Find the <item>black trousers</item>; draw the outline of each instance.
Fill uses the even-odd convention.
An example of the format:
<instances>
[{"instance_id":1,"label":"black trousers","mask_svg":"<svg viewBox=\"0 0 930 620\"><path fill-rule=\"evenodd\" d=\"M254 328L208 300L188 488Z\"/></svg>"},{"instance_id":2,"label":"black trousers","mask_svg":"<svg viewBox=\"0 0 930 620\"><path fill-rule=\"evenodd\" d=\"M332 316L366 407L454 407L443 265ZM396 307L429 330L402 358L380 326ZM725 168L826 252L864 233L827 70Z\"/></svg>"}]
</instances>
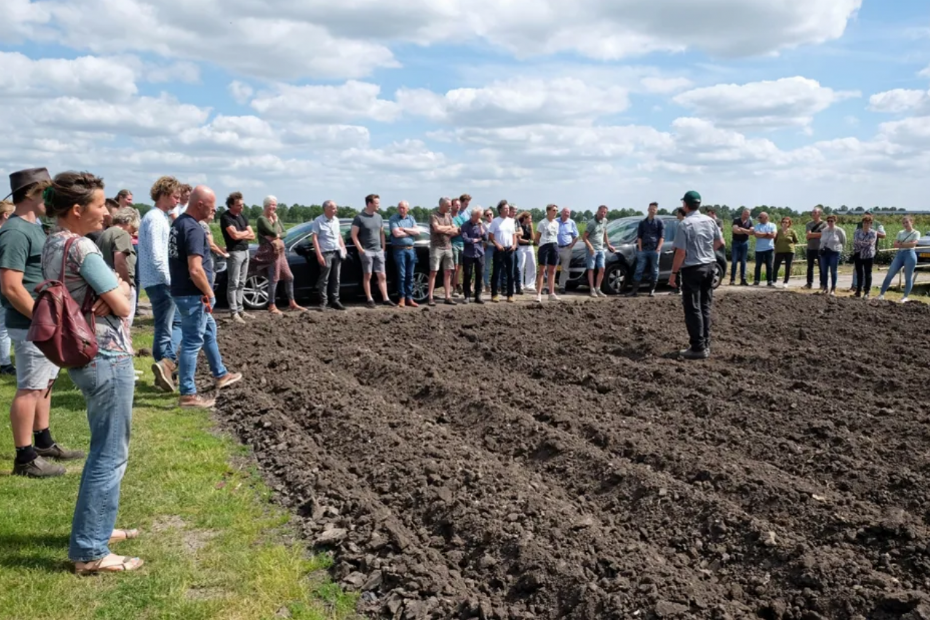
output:
<instances>
[{"instance_id":1,"label":"black trousers","mask_svg":"<svg viewBox=\"0 0 930 620\"><path fill-rule=\"evenodd\" d=\"M482 291L485 260L484 254L478 257L463 257L463 285L464 295L466 299L471 297L472 285L472 278L474 273L475 286L474 289L476 299L480 297Z\"/></svg>"},{"instance_id":2,"label":"black trousers","mask_svg":"<svg viewBox=\"0 0 930 620\"><path fill-rule=\"evenodd\" d=\"M491 288L492 297L498 296L500 290L505 288L507 297L514 296L515 286L514 273L515 253L509 246L503 250L495 250L493 261Z\"/></svg>"},{"instance_id":3,"label":"black trousers","mask_svg":"<svg viewBox=\"0 0 930 620\"><path fill-rule=\"evenodd\" d=\"M756 261L754 282L760 283L762 266L765 265L766 269L766 282L774 282L773 273L774 249L760 252L758 250L755 255Z\"/></svg>"},{"instance_id":4,"label":"black trousers","mask_svg":"<svg viewBox=\"0 0 930 620\"><path fill-rule=\"evenodd\" d=\"M812 286L814 282L814 266L817 266L818 275L817 282L820 282L820 273L819 250L814 250L806 249L807 269L807 285Z\"/></svg>"},{"instance_id":5,"label":"black trousers","mask_svg":"<svg viewBox=\"0 0 930 620\"><path fill-rule=\"evenodd\" d=\"M784 281L785 285L789 282L794 256L794 252L790 253L776 253L774 263L774 275L771 281L777 281L780 268L783 262L786 267L786 271Z\"/></svg>"},{"instance_id":6,"label":"black trousers","mask_svg":"<svg viewBox=\"0 0 930 620\"><path fill-rule=\"evenodd\" d=\"M711 312L713 297L714 264L710 263L681 269L681 285L686 324L689 335L690 348L695 351L701 351L710 347Z\"/></svg>"},{"instance_id":7,"label":"black trousers","mask_svg":"<svg viewBox=\"0 0 930 620\"><path fill-rule=\"evenodd\" d=\"M872 277L874 258L861 258L857 255L855 258L855 268L857 279L857 294L864 290L867 295L871 291L872 285Z\"/></svg>"}]
</instances>

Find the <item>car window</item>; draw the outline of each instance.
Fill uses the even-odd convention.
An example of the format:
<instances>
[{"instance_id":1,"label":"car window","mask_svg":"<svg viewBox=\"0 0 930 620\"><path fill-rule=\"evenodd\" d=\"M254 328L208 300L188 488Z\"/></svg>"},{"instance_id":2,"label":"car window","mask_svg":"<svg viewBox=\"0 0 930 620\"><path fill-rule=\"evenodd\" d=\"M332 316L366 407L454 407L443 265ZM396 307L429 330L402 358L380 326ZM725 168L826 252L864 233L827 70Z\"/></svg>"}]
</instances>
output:
<instances>
[{"instance_id":1,"label":"car window","mask_svg":"<svg viewBox=\"0 0 930 620\"><path fill-rule=\"evenodd\" d=\"M312 223L306 223L294 227L287 231L284 238L285 245L289 247L293 244L300 240L300 239L309 235L311 231Z\"/></svg>"},{"instance_id":2,"label":"car window","mask_svg":"<svg viewBox=\"0 0 930 620\"><path fill-rule=\"evenodd\" d=\"M665 232L664 237L666 242L673 242L677 231L678 221L677 219L673 220L664 220L665 228Z\"/></svg>"},{"instance_id":3,"label":"car window","mask_svg":"<svg viewBox=\"0 0 930 620\"><path fill-rule=\"evenodd\" d=\"M612 245L625 244L634 243L637 239L639 220L619 222L613 229L608 231L608 237Z\"/></svg>"}]
</instances>

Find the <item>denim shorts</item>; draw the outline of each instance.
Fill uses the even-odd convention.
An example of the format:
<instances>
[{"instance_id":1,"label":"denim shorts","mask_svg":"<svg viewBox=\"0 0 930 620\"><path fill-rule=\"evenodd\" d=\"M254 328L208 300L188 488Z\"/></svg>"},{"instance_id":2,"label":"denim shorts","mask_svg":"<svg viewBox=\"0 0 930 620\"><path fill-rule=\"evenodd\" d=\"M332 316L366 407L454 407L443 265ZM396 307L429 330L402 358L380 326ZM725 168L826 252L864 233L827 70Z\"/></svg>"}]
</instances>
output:
<instances>
[{"instance_id":1,"label":"denim shorts","mask_svg":"<svg viewBox=\"0 0 930 620\"><path fill-rule=\"evenodd\" d=\"M600 269L604 269L605 265L605 251L601 250L593 253L588 252L586 256L588 270Z\"/></svg>"},{"instance_id":2,"label":"denim shorts","mask_svg":"<svg viewBox=\"0 0 930 620\"><path fill-rule=\"evenodd\" d=\"M28 330L9 328L8 332L13 344L16 362L17 387L21 390L47 390L51 383L57 378L60 369L45 357L43 353L31 342L27 341Z\"/></svg>"},{"instance_id":3,"label":"denim shorts","mask_svg":"<svg viewBox=\"0 0 930 620\"><path fill-rule=\"evenodd\" d=\"M540 267L547 266L557 266L559 263L559 249L556 243L549 243L539 247L537 254L537 261Z\"/></svg>"},{"instance_id":4,"label":"denim shorts","mask_svg":"<svg viewBox=\"0 0 930 620\"><path fill-rule=\"evenodd\" d=\"M385 255L383 251L367 250L360 257L363 272L367 274L374 273L385 273Z\"/></svg>"},{"instance_id":5,"label":"denim shorts","mask_svg":"<svg viewBox=\"0 0 930 620\"><path fill-rule=\"evenodd\" d=\"M458 266L464 264L464 246L460 246L453 244L452 248L453 256L453 262L455 266Z\"/></svg>"}]
</instances>

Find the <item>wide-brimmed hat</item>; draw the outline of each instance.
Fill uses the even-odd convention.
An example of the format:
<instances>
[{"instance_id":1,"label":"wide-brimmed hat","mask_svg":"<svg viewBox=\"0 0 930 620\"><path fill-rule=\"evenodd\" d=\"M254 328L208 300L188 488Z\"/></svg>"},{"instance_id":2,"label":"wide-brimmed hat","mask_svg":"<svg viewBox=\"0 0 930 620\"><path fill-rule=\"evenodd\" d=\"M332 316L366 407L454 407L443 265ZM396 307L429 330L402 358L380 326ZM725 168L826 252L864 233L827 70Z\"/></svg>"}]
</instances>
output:
<instances>
[{"instance_id":1,"label":"wide-brimmed hat","mask_svg":"<svg viewBox=\"0 0 930 620\"><path fill-rule=\"evenodd\" d=\"M10 182L11 192L4 199L8 198L18 191L38 183L52 180L48 171L46 168L33 168L10 173Z\"/></svg>"}]
</instances>

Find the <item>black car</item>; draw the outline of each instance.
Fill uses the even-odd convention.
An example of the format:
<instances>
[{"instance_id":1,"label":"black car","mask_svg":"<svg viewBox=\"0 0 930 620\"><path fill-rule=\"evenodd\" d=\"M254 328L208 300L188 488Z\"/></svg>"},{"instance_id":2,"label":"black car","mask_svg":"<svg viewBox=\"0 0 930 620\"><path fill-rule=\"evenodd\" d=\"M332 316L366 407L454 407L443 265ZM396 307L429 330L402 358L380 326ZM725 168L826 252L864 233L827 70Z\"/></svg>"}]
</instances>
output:
<instances>
[{"instance_id":1,"label":"black car","mask_svg":"<svg viewBox=\"0 0 930 620\"><path fill-rule=\"evenodd\" d=\"M294 277L294 293L297 300L307 300L316 297L316 285L319 275L319 266L316 257L311 234L312 221L296 226L287 231L284 241L288 262ZM362 269L357 250L351 240L351 219L341 219L340 223L348 255L341 268L341 298L346 299L362 294ZM428 227L418 224L423 233L415 243L416 262L413 283L413 296L415 301L420 302L426 299L428 290L429 248L429 238ZM261 309L267 306L269 294L267 278L251 260L248 278L244 289L243 304L248 309ZM394 295L396 291L396 267L393 260L393 254L389 244L386 254L386 268L389 294ZM226 302L227 271L217 273L214 289L218 302ZM257 244L252 244L249 249L252 259L258 248ZM390 244L391 238L385 221L386 242ZM283 287L278 287L277 297L281 298ZM377 285L372 283L373 290L377 290Z\"/></svg>"},{"instance_id":2,"label":"black car","mask_svg":"<svg viewBox=\"0 0 930 620\"><path fill-rule=\"evenodd\" d=\"M605 275L602 286L603 293L616 295L620 294L626 287L631 286L636 264L636 243L638 231L638 224L644 219L641 215L614 220L608 224L607 231L610 242L616 249L616 253L606 252L605 267ZM671 273L674 250L672 246L679 222L675 216L655 216L663 221L665 228L665 239L659 261L659 283L667 282ZM574 248L569 273L568 287L588 286L586 257L587 249L584 243L579 239ZM716 251L717 262L713 287L717 289L727 274L727 260L723 249ZM648 279L644 276L643 284Z\"/></svg>"}]
</instances>

